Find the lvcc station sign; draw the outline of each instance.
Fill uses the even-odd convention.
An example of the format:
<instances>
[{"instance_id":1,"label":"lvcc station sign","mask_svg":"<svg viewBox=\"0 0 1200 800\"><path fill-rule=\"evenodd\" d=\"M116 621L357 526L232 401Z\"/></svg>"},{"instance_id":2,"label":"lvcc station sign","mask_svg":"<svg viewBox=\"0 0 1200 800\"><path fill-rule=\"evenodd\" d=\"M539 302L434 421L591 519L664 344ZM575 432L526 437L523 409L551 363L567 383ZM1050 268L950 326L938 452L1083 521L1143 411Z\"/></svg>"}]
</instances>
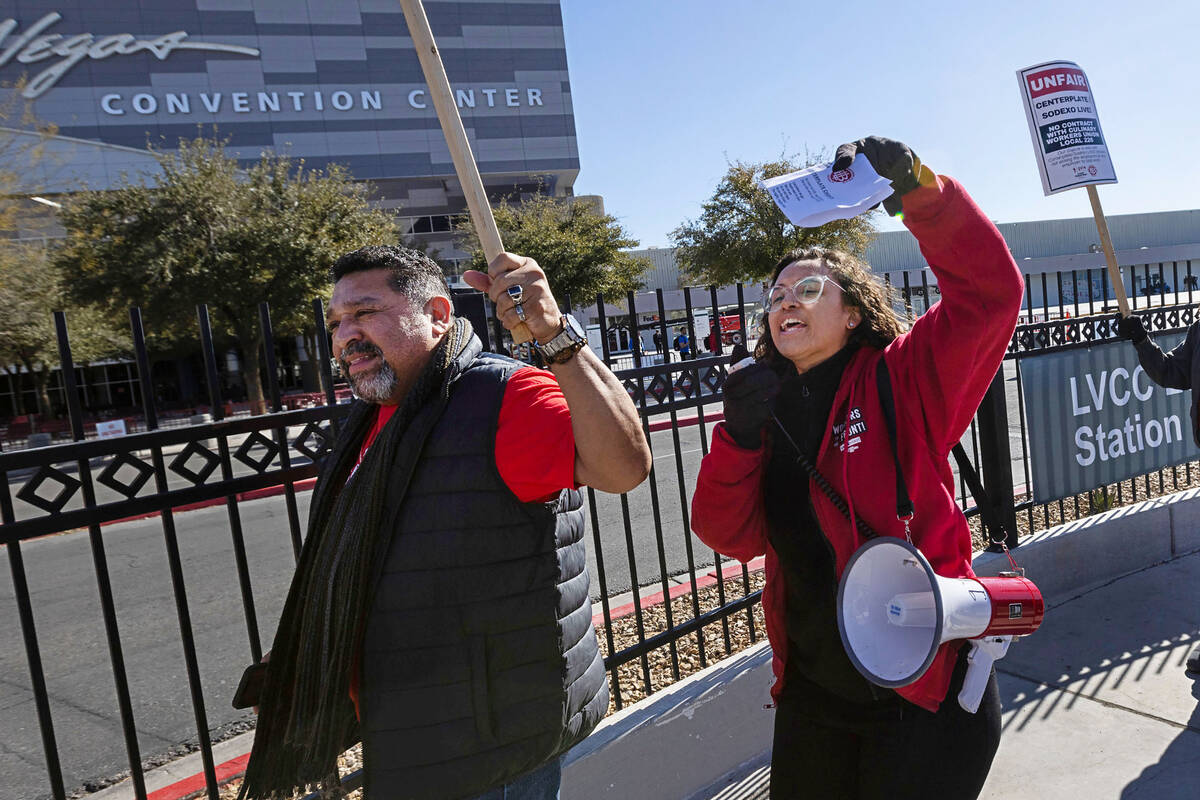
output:
<instances>
[{"instance_id":1,"label":"lvcc station sign","mask_svg":"<svg viewBox=\"0 0 1200 800\"><path fill-rule=\"evenodd\" d=\"M1153 383L1139 364L1134 347L1126 340L1028 358L1022 362L1021 373L1025 400L1034 501L1044 503L1200 458L1192 433L1189 392L1165 388ZM1154 341L1167 352L1183 340L1184 333L1155 335Z\"/></svg>"}]
</instances>

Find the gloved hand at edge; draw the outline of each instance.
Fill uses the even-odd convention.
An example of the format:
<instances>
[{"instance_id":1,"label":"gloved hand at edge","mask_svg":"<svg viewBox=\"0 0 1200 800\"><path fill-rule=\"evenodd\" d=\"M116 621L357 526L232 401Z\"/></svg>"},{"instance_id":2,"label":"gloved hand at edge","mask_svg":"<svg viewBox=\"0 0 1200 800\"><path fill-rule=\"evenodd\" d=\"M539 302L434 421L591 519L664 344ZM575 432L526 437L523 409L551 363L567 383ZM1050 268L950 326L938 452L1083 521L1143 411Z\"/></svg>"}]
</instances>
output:
<instances>
[{"instance_id":1,"label":"gloved hand at edge","mask_svg":"<svg viewBox=\"0 0 1200 800\"><path fill-rule=\"evenodd\" d=\"M1134 344L1138 344L1147 339L1148 335L1141 317L1135 314L1125 317L1118 312L1114 320L1116 329L1120 337L1128 339Z\"/></svg>"},{"instance_id":2,"label":"gloved hand at edge","mask_svg":"<svg viewBox=\"0 0 1200 800\"><path fill-rule=\"evenodd\" d=\"M933 185L937 179L934 173L924 165L912 150L902 142L877 136L870 136L856 141L839 145L835 153L834 171L848 168L858 153L864 154L871 165L878 174L892 182L894 193L882 202L888 214L894 216L902 212L902 196L921 185Z\"/></svg>"}]
</instances>

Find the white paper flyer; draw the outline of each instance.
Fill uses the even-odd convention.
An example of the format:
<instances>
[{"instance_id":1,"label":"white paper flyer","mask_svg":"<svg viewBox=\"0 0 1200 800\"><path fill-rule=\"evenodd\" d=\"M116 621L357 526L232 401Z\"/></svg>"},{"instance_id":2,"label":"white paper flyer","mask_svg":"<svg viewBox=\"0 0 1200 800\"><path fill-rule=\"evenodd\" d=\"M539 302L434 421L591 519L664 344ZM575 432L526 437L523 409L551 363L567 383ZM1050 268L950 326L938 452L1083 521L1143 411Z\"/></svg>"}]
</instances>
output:
<instances>
[{"instance_id":1,"label":"white paper flyer","mask_svg":"<svg viewBox=\"0 0 1200 800\"><path fill-rule=\"evenodd\" d=\"M785 175L759 181L760 187L767 191L787 218L798 227L816 227L835 220L852 218L863 213L893 193L891 182L877 174L865 156L859 153L847 169L834 171L831 163L818 165Z\"/></svg>"}]
</instances>

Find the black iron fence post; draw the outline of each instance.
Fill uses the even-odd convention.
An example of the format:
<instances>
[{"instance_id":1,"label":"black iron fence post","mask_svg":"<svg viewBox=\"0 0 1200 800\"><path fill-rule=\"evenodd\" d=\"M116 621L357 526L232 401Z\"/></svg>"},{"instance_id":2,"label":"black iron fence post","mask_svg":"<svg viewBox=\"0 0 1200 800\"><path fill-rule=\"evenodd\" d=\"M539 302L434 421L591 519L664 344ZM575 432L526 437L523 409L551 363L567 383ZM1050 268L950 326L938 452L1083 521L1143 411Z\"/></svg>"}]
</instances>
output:
<instances>
[{"instance_id":1,"label":"black iron fence post","mask_svg":"<svg viewBox=\"0 0 1200 800\"><path fill-rule=\"evenodd\" d=\"M989 531L994 542L1002 535L1009 549L1017 547L1018 540L1009 437L1004 371L1002 366L994 377L977 413L981 449L980 462L985 490L1004 531Z\"/></svg>"},{"instance_id":2,"label":"black iron fence post","mask_svg":"<svg viewBox=\"0 0 1200 800\"><path fill-rule=\"evenodd\" d=\"M147 796L124 656L122 649L109 568L100 526L96 521L88 524L89 536L114 680L135 798L144 800ZM53 315L57 336L60 361L64 383L64 395L67 403L73 439L79 443L85 439L82 408L76 380L74 363L69 342L65 313L57 310ZM90 463L87 457L81 456L76 463L86 509L97 508Z\"/></svg>"}]
</instances>

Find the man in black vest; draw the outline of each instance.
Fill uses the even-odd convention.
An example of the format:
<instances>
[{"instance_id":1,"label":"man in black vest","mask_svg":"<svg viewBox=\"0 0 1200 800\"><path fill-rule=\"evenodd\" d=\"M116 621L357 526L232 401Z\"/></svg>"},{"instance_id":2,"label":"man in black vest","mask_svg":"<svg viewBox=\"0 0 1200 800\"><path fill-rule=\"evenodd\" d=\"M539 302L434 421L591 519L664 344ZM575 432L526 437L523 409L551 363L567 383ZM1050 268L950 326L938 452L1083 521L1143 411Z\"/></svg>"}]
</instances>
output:
<instances>
[{"instance_id":1,"label":"man in black vest","mask_svg":"<svg viewBox=\"0 0 1200 800\"><path fill-rule=\"evenodd\" d=\"M531 259L503 253L483 272L463 275L472 286L488 293L508 330L526 323L549 370L542 370L484 351L465 320L455 318L441 268L421 253L395 246L371 246L343 256L330 271L335 284L327 318L335 352L357 398L333 453L323 462L311 504L307 538L278 627L260 700L260 718L241 795L254 798L287 797L296 786L317 784L336 770L336 757L354 741L363 741L365 797L369 800L400 798L557 798L562 754L589 733L608 709L607 682L591 621L580 484L611 492L628 492L649 474L650 454L636 410L618 381L589 348L579 323L560 312L541 268Z\"/></svg>"}]
</instances>

